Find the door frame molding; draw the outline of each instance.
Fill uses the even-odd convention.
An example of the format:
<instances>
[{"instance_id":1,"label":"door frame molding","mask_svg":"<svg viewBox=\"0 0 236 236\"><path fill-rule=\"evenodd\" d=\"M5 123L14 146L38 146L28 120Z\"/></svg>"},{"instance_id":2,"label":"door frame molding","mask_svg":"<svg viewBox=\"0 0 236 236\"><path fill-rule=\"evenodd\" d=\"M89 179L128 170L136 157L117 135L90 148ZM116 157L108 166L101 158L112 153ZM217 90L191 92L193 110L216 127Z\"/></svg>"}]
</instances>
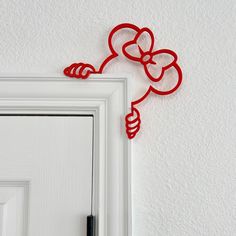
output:
<instances>
[{"instance_id":1,"label":"door frame molding","mask_svg":"<svg viewBox=\"0 0 236 236\"><path fill-rule=\"evenodd\" d=\"M95 152L94 175L94 212L96 219L97 236L132 236L131 183L131 143L126 137L124 122L124 117L128 109L128 105L130 101L128 89L128 76L108 75L104 74L102 75L94 75L85 81L79 80L69 79L63 76L38 76L22 75L0 76L0 114L20 114L29 113L37 114L41 113L64 114L93 114L95 122Z\"/></svg>"}]
</instances>

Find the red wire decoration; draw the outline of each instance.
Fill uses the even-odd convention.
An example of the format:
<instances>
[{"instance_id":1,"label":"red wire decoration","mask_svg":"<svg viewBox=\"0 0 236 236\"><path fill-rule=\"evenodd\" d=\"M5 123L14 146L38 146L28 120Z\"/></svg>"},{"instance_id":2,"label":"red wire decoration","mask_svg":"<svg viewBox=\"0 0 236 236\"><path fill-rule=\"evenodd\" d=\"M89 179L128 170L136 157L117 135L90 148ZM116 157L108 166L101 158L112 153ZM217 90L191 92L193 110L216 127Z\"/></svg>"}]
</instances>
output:
<instances>
[{"instance_id":1,"label":"red wire decoration","mask_svg":"<svg viewBox=\"0 0 236 236\"><path fill-rule=\"evenodd\" d=\"M134 33L134 37L129 41L124 43L122 47L122 52L125 57L134 62L139 63L143 66L145 73L150 80L157 83L161 81L167 69L171 68L175 69L178 75L177 81L175 86L168 90L162 91L157 89L150 85L146 92L137 100L131 102L131 112L125 116L127 138L131 139L134 138L140 129L141 122L140 113L136 106L145 100L151 92L152 92L158 95L168 95L176 91L179 87L182 81L182 73L181 69L177 63L177 57L176 53L168 49L154 50L154 36L152 32L149 28L140 28L132 24L128 23L123 23L113 28L109 35L108 40L108 44L111 54L103 61L98 70L96 70L94 66L84 63L73 63L68 67L64 69L64 74L67 76L79 79L86 79L92 74L99 74L103 73L105 67L110 61L119 56L118 52L116 52L114 48L113 37L115 33L121 30L126 29L132 30ZM141 38L146 38L148 42L145 46ZM163 55L167 59L163 61Z\"/></svg>"}]
</instances>

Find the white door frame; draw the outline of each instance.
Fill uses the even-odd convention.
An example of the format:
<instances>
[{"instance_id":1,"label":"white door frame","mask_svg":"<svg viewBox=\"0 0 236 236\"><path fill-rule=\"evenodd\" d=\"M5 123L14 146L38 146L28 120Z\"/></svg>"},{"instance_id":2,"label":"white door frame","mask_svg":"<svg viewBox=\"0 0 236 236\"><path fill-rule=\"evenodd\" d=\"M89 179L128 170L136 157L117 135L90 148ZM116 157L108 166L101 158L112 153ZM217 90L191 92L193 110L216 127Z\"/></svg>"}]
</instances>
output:
<instances>
[{"instance_id":1,"label":"white door frame","mask_svg":"<svg viewBox=\"0 0 236 236\"><path fill-rule=\"evenodd\" d=\"M129 101L128 94L128 80L126 76L95 75L85 81L70 79L65 77L51 76L20 76L4 76L0 77L0 114L17 114L29 113L37 114L41 113L64 114L92 114L95 119L95 154L94 177L94 213L96 217L97 236L131 236L131 168L130 141L126 138L123 126L124 116L127 111L127 106Z\"/></svg>"}]
</instances>

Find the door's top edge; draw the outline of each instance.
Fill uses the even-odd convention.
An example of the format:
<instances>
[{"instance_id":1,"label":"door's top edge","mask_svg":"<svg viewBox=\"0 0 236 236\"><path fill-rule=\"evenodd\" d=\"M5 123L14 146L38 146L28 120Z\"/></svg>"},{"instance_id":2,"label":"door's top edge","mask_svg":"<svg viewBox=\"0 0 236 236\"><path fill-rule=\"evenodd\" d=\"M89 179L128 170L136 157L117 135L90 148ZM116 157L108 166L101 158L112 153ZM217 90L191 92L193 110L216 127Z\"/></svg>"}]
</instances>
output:
<instances>
[{"instance_id":1,"label":"door's top edge","mask_svg":"<svg viewBox=\"0 0 236 236\"><path fill-rule=\"evenodd\" d=\"M9 80L27 80L34 81L33 78L37 81L40 80L44 80L49 81L47 80L66 81L91 81L91 79L102 80L125 80L132 76L125 74L92 74L89 78L85 80L79 79L73 79L65 76L61 74L0 74L0 81Z\"/></svg>"}]
</instances>

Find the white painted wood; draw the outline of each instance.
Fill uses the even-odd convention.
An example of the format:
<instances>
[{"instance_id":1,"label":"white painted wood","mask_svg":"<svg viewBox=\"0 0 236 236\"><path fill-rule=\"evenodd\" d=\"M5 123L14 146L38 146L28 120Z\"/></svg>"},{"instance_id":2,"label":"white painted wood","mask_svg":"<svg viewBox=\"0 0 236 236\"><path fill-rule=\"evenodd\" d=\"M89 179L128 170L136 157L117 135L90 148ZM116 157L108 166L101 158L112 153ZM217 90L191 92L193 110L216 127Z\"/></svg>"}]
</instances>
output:
<instances>
[{"instance_id":1,"label":"white painted wood","mask_svg":"<svg viewBox=\"0 0 236 236\"><path fill-rule=\"evenodd\" d=\"M95 185L94 192L94 207L93 211L96 216L98 236L131 236L131 197L130 193L131 187L130 182L131 176L130 169L130 146L129 142L125 136L125 132L123 128L123 118L127 111L128 93L127 79L123 76L96 75L92 78L85 81L71 80L67 78L50 76L43 78L42 77L24 76L17 78L17 76L6 77L2 77L0 81L0 113L50 113L55 114L59 113L68 114L93 114L95 119L95 152L94 181Z\"/></svg>"},{"instance_id":2,"label":"white painted wood","mask_svg":"<svg viewBox=\"0 0 236 236\"><path fill-rule=\"evenodd\" d=\"M6 234L6 225L5 221L6 217L6 210L5 210L6 208L5 203L0 203L0 236L5 236Z\"/></svg>"},{"instance_id":3,"label":"white painted wood","mask_svg":"<svg viewBox=\"0 0 236 236\"><path fill-rule=\"evenodd\" d=\"M73 236L82 235L86 235L86 215L90 214L91 178L92 122L92 117L68 117L4 116L0 116L0 147L1 151L0 156L0 180L5 179L9 180L28 179L30 184L30 193L29 212L30 217L28 226L29 235L35 236L48 235L55 235L60 236L69 235ZM27 233L24 229L23 212L19 210L23 207L24 201L22 189L17 186L11 188L7 186L0 187L0 202L5 202L6 214L3 218L6 224L6 236L23 236Z\"/></svg>"},{"instance_id":4,"label":"white painted wood","mask_svg":"<svg viewBox=\"0 0 236 236\"><path fill-rule=\"evenodd\" d=\"M28 207L29 183L25 181L0 181L0 236L23 236L27 234L27 229ZM6 167L8 166L1 165L1 168ZM2 165L2 160L1 163Z\"/></svg>"}]
</instances>

